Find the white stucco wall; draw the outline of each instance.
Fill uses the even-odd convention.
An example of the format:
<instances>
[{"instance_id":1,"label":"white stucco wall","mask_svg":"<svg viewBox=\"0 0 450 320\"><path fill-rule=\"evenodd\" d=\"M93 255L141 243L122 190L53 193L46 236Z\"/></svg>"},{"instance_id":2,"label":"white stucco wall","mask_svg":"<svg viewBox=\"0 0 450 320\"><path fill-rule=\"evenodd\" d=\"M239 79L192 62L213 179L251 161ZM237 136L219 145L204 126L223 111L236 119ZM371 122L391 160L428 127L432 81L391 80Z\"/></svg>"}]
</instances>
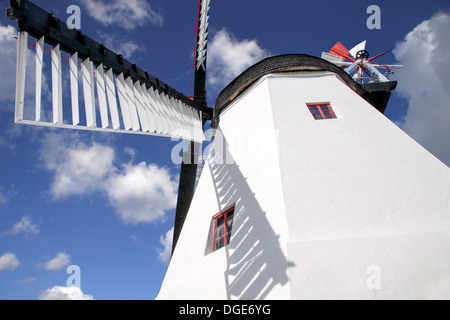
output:
<instances>
[{"instance_id":1,"label":"white stucco wall","mask_svg":"<svg viewBox=\"0 0 450 320\"><path fill-rule=\"evenodd\" d=\"M239 99L239 102L221 114L220 130L216 135L217 148L213 147L215 156L210 155L204 168L190 209L161 289L158 299L288 299L290 295L287 273L286 246L288 238L288 228L286 223L276 140L267 81L263 81L259 86L255 86ZM212 216L234 203L235 208L232 237L229 245L214 252L211 250L213 238ZM226 141L225 146L221 148L221 141ZM219 161L225 155L225 161Z\"/></svg>"},{"instance_id":2,"label":"white stucco wall","mask_svg":"<svg viewBox=\"0 0 450 320\"><path fill-rule=\"evenodd\" d=\"M287 77L271 76L269 83L275 125L280 137L280 163L289 233L288 259L294 266L289 269L291 298L393 298L450 298L450 169L423 148L383 115L351 90L332 73L327 76L311 73ZM314 120L305 103L329 102L339 119ZM380 289L369 290L373 266L379 271Z\"/></svg>"},{"instance_id":3,"label":"white stucco wall","mask_svg":"<svg viewBox=\"0 0 450 320\"><path fill-rule=\"evenodd\" d=\"M226 153L230 154L235 163L223 164L214 161L223 152L217 151L209 155L158 299L235 299L388 298L450 298L450 170L383 115L352 91L333 73L320 72L264 76L221 114L220 129L227 143ZM212 216L233 203L236 207L231 244L212 253ZM339 119L314 120L305 103L329 102ZM219 133L215 141L221 141Z\"/></svg>"}]
</instances>

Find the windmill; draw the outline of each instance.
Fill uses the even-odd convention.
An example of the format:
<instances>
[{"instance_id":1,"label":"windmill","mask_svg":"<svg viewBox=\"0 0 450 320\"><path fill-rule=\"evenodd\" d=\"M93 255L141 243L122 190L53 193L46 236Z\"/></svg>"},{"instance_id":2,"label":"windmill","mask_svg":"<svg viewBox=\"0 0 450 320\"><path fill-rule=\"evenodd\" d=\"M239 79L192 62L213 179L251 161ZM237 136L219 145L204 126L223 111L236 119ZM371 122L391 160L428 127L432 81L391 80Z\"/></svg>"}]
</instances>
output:
<instances>
[{"instance_id":1,"label":"windmill","mask_svg":"<svg viewBox=\"0 0 450 320\"><path fill-rule=\"evenodd\" d=\"M67 29L63 22L28 1L11 0L8 15L19 22L16 106L16 122L70 128L176 137L191 141L189 149L183 156L174 231L172 257L158 299L288 299L449 298L450 260L450 210L449 169L384 116L384 110L397 82L388 80L371 62L380 55L370 59L362 43L349 51L339 43L321 58L300 54L287 54L267 58L249 67L218 94L213 110L206 105L205 82L209 0L199 1L196 41L194 98L190 99L80 32ZM53 101L51 122L44 122L40 116L38 98L33 120L23 119L25 73L28 36L36 38L36 73L39 80L44 43L52 47L52 89ZM61 102L61 51L69 54L70 69L75 70L80 60L85 110L80 110L78 101L72 100L72 123L66 123ZM206 153L202 174L198 178L196 162L203 137L202 126L206 120L212 120L215 136ZM95 107L94 85L98 94L98 111ZM77 97L77 86L71 85L71 95ZM76 83L76 71L71 76Z\"/></svg>"},{"instance_id":2,"label":"windmill","mask_svg":"<svg viewBox=\"0 0 450 320\"><path fill-rule=\"evenodd\" d=\"M389 82L389 80L386 76L393 73L392 70L397 70L402 68L402 65L372 64L372 61L382 56L390 51L390 50L381 53L373 57L369 58L369 53L366 49L366 40L363 41L352 48L353 49L347 50L339 41L334 45L328 53L323 52L321 58L331 62L339 66L345 67L345 71L350 74L353 74L353 79L361 84L366 83ZM381 73L378 69L384 69L385 73Z\"/></svg>"}]
</instances>

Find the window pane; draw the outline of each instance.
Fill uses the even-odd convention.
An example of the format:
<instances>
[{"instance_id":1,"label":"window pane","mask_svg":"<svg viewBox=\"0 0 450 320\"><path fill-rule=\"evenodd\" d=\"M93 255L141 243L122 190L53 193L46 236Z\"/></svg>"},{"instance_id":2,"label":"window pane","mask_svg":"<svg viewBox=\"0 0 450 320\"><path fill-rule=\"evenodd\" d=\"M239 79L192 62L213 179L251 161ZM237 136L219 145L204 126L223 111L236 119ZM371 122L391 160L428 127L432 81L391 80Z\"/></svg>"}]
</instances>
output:
<instances>
[{"instance_id":1,"label":"window pane","mask_svg":"<svg viewBox=\"0 0 450 320\"><path fill-rule=\"evenodd\" d=\"M320 113L318 114L313 114L314 118L317 119L322 119L322 115Z\"/></svg>"},{"instance_id":2,"label":"window pane","mask_svg":"<svg viewBox=\"0 0 450 320\"><path fill-rule=\"evenodd\" d=\"M217 227L216 232L216 238L222 237L224 234L224 227L223 225L219 227Z\"/></svg>"},{"instance_id":3,"label":"window pane","mask_svg":"<svg viewBox=\"0 0 450 320\"><path fill-rule=\"evenodd\" d=\"M226 225L227 233L231 232L232 228L233 219L234 211L234 210L231 211L227 213L226 221Z\"/></svg>"},{"instance_id":4,"label":"window pane","mask_svg":"<svg viewBox=\"0 0 450 320\"><path fill-rule=\"evenodd\" d=\"M310 110L313 111L318 111L318 107L316 106L309 106Z\"/></svg>"},{"instance_id":5,"label":"window pane","mask_svg":"<svg viewBox=\"0 0 450 320\"><path fill-rule=\"evenodd\" d=\"M232 224L233 220L227 220L226 226L227 232L228 233L232 231Z\"/></svg>"},{"instance_id":6,"label":"window pane","mask_svg":"<svg viewBox=\"0 0 450 320\"><path fill-rule=\"evenodd\" d=\"M229 244L230 243L231 233L232 232L228 233L227 232L226 240L226 244Z\"/></svg>"},{"instance_id":7,"label":"window pane","mask_svg":"<svg viewBox=\"0 0 450 320\"><path fill-rule=\"evenodd\" d=\"M231 210L227 213L226 212L227 220L227 221L231 219L232 221L234 214L234 210L235 209Z\"/></svg>"},{"instance_id":8,"label":"window pane","mask_svg":"<svg viewBox=\"0 0 450 320\"><path fill-rule=\"evenodd\" d=\"M324 110L329 110L329 109L328 105L322 105L321 108L324 112Z\"/></svg>"},{"instance_id":9,"label":"window pane","mask_svg":"<svg viewBox=\"0 0 450 320\"><path fill-rule=\"evenodd\" d=\"M215 248L216 250L223 247L224 245L224 238L219 238L221 239L217 239L215 243Z\"/></svg>"},{"instance_id":10,"label":"window pane","mask_svg":"<svg viewBox=\"0 0 450 320\"><path fill-rule=\"evenodd\" d=\"M224 217L222 214L220 217L216 218L216 226L218 227L222 225L223 225L224 221Z\"/></svg>"}]
</instances>

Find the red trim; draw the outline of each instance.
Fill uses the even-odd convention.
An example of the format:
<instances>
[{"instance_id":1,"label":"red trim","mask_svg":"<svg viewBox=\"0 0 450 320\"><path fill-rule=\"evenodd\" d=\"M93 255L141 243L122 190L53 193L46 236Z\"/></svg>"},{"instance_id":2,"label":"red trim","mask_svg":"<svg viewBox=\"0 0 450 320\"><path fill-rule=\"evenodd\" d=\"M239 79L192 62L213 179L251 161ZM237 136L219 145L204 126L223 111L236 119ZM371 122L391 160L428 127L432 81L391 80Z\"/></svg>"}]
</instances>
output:
<instances>
[{"instance_id":1,"label":"red trim","mask_svg":"<svg viewBox=\"0 0 450 320\"><path fill-rule=\"evenodd\" d=\"M216 251L216 239L217 223L217 218L214 218L214 230L213 245L213 251Z\"/></svg>"},{"instance_id":2,"label":"red trim","mask_svg":"<svg viewBox=\"0 0 450 320\"><path fill-rule=\"evenodd\" d=\"M388 50L384 52L369 59L366 61L370 61L369 62L383 55L392 50L391 48L390 50Z\"/></svg>"},{"instance_id":3,"label":"red trim","mask_svg":"<svg viewBox=\"0 0 450 320\"><path fill-rule=\"evenodd\" d=\"M329 103L322 103L318 104L307 104L307 106L309 109L315 120L326 119L333 119L337 118L337 117ZM326 115L325 115L322 107L327 107L330 113L331 117L326 117ZM315 115L319 111L321 118L316 118ZM318 110L311 110L312 107L317 107Z\"/></svg>"},{"instance_id":4,"label":"red trim","mask_svg":"<svg viewBox=\"0 0 450 320\"><path fill-rule=\"evenodd\" d=\"M230 206L221 211L215 215L214 214L213 219L215 219L224 214L227 213L235 208L235 204L234 204Z\"/></svg>"},{"instance_id":5,"label":"red trim","mask_svg":"<svg viewBox=\"0 0 450 320\"><path fill-rule=\"evenodd\" d=\"M36 45L38 41L29 41L28 44L30 46L35 48L38 46ZM70 61L70 56L65 56L67 57L61 57L61 60L69 63ZM51 54L54 48L49 48L51 49L45 49L42 51L48 54ZM79 62L78 67L81 67L81 65ZM17 39L17 37L13 37L16 39Z\"/></svg>"},{"instance_id":6,"label":"red trim","mask_svg":"<svg viewBox=\"0 0 450 320\"><path fill-rule=\"evenodd\" d=\"M220 212L214 216L213 215L214 223L214 228L213 247L213 251L215 251L221 248L216 248L217 236L217 220L222 217L224 218L223 225L224 230L223 231L223 235L219 238L223 238L223 243L224 241L223 247L227 245L227 234L228 236L227 227L227 214L235 209L235 205L233 203L233 205ZM233 215L233 219L234 221L234 217Z\"/></svg>"}]
</instances>

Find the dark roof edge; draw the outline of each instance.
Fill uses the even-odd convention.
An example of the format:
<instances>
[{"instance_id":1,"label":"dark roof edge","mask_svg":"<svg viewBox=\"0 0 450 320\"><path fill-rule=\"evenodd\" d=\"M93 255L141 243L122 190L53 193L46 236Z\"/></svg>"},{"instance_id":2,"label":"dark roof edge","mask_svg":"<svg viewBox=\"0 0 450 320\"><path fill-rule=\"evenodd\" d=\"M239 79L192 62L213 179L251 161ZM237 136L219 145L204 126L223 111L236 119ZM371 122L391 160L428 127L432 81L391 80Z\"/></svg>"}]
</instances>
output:
<instances>
[{"instance_id":1,"label":"dark roof edge","mask_svg":"<svg viewBox=\"0 0 450 320\"><path fill-rule=\"evenodd\" d=\"M388 81L390 82L371 83L363 84L362 86L364 90L362 97L382 113L384 114L386 107L392 91L397 87L397 81Z\"/></svg>"},{"instance_id":2,"label":"dark roof edge","mask_svg":"<svg viewBox=\"0 0 450 320\"><path fill-rule=\"evenodd\" d=\"M254 83L263 76L270 74L288 73L310 71L329 71L336 74L354 91L379 110L384 112L391 90L395 89L397 83L393 82L369 84L362 85L354 81L350 75L341 68L330 62L320 58L304 54L285 54L266 58L250 67L242 73L220 92L215 102L214 117L217 120L219 113L224 109Z\"/></svg>"}]
</instances>

